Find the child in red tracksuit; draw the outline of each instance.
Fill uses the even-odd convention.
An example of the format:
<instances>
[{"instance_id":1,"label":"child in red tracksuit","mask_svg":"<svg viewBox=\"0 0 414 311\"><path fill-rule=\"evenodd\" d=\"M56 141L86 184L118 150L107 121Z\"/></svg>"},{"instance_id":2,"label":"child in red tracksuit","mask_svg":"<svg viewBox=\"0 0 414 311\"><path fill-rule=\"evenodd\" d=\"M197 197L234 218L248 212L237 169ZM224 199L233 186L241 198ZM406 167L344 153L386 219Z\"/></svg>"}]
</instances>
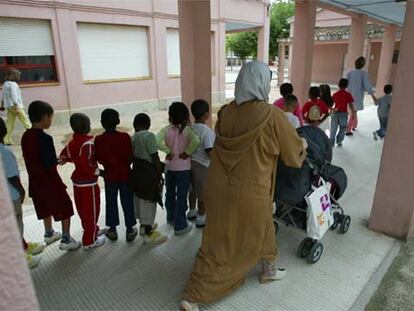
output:
<instances>
[{"instance_id":1,"label":"child in red tracksuit","mask_svg":"<svg viewBox=\"0 0 414 311\"><path fill-rule=\"evenodd\" d=\"M82 225L84 232L82 241L84 249L90 249L98 247L105 243L105 236L98 236L99 228L97 224L100 211L100 189L98 183L99 170L95 158L94 137L90 135L90 120L85 114L79 113L74 113L70 119L70 124L74 133L72 139L61 152L60 157L60 164L72 161L75 165L75 169L71 176L73 182L75 203Z\"/></svg>"}]
</instances>

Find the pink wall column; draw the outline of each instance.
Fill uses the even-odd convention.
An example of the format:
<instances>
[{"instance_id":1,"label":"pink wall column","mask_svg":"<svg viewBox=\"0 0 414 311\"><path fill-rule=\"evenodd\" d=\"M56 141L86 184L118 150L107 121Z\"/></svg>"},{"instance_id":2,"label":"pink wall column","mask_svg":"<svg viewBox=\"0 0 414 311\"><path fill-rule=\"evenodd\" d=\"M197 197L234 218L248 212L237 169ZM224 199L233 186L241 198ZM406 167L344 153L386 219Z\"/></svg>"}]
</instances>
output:
<instances>
[{"instance_id":1,"label":"pink wall column","mask_svg":"<svg viewBox=\"0 0 414 311\"><path fill-rule=\"evenodd\" d=\"M414 62L412 58L412 52L414 48L414 1L407 1L403 36L401 44L399 64L396 76L395 89L393 95L393 101L388 125L387 136L385 140L381 163L373 206L369 223L369 228L374 231L381 232L394 237L406 238L413 224L414 202L412 187L414 183L414 146L412 142L412 117L414 110L412 103L412 81L414 81Z\"/></svg>"},{"instance_id":2,"label":"pink wall column","mask_svg":"<svg viewBox=\"0 0 414 311\"><path fill-rule=\"evenodd\" d=\"M384 28L384 33L382 42L380 58L379 63L378 73L376 85L378 95L383 94L383 89L384 85L390 83L391 77L392 66L392 62L395 45L397 27L394 24Z\"/></svg>"},{"instance_id":3,"label":"pink wall column","mask_svg":"<svg viewBox=\"0 0 414 311\"><path fill-rule=\"evenodd\" d=\"M278 85L281 85L284 81L285 62L285 58L286 48L284 43L279 43L279 47L278 56L279 60L278 65Z\"/></svg>"},{"instance_id":4,"label":"pink wall column","mask_svg":"<svg viewBox=\"0 0 414 311\"><path fill-rule=\"evenodd\" d=\"M211 49L210 0L194 1L178 0L179 22L180 47L181 69L181 85L182 99L185 104L190 105L192 101L198 98L204 99L211 103L212 77L211 72Z\"/></svg>"},{"instance_id":5,"label":"pink wall column","mask_svg":"<svg viewBox=\"0 0 414 311\"><path fill-rule=\"evenodd\" d=\"M258 37L257 58L258 60L268 64L269 60L269 50L270 28L270 4L268 4L268 6L263 8L264 12L263 13L263 27L260 28L258 32Z\"/></svg>"},{"instance_id":6,"label":"pink wall column","mask_svg":"<svg viewBox=\"0 0 414 311\"><path fill-rule=\"evenodd\" d=\"M365 32L366 24L367 19L365 15L352 16L351 30L350 39L349 43L347 56L345 62L345 73L354 68L354 62L359 56L363 56L365 36Z\"/></svg>"},{"instance_id":7,"label":"pink wall column","mask_svg":"<svg viewBox=\"0 0 414 311\"><path fill-rule=\"evenodd\" d=\"M292 68L291 72L291 80L295 90L295 94L302 104L307 98L308 91L311 81L313 54L316 8L316 2L311 0L295 1L295 22L293 34Z\"/></svg>"},{"instance_id":8,"label":"pink wall column","mask_svg":"<svg viewBox=\"0 0 414 311\"><path fill-rule=\"evenodd\" d=\"M28 269L24 253L22 247L22 243L18 232L17 225L5 178L2 164L0 160L0 226L2 229L2 236L0 240L0 280L0 310L38 310L38 305Z\"/></svg>"}]
</instances>

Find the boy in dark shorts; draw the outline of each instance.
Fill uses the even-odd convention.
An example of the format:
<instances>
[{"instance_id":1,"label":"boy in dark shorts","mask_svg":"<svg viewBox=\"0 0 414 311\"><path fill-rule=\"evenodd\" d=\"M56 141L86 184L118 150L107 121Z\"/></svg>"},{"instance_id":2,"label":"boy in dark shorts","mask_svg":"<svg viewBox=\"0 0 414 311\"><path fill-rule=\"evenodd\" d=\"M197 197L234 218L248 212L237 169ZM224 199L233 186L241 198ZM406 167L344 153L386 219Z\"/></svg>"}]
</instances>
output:
<instances>
[{"instance_id":1,"label":"boy in dark shorts","mask_svg":"<svg viewBox=\"0 0 414 311\"><path fill-rule=\"evenodd\" d=\"M44 241L48 244L61 239L60 250L74 250L80 248L80 243L70 236L70 219L73 214L73 209L71 200L66 190L66 187L58 173L57 168L58 162L54 145L53 138L44 132L45 129L49 129L52 123L54 110L48 103L41 101L33 101L29 107L28 112L32 127L25 132L22 138L21 146L29 178L29 196L32 198L38 219L43 220L45 229ZM54 230L52 224L52 216L55 221L62 221L62 234Z\"/></svg>"},{"instance_id":2,"label":"boy in dark shorts","mask_svg":"<svg viewBox=\"0 0 414 311\"><path fill-rule=\"evenodd\" d=\"M101 123L105 131L102 135L95 137L95 152L96 159L104 168L105 191L106 201L106 221L107 229L105 234L110 240L114 241L118 239L117 226L120 224L118 210L118 192L120 195L121 204L123 209L126 228L126 240L131 243L136 237L138 232L135 226L137 224L134 211L133 194L129 186L129 182L131 171L131 165L133 157L132 145L130 136L126 133L119 132L115 129L120 122L118 111L111 109L105 109L101 115Z\"/></svg>"}]
</instances>

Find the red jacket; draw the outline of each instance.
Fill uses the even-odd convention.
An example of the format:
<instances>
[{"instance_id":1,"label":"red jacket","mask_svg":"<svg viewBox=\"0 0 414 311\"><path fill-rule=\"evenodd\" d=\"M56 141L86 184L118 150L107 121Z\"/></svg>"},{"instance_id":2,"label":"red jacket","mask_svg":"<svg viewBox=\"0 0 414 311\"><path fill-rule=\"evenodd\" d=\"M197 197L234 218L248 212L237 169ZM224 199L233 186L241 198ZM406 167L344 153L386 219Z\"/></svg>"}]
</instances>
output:
<instances>
[{"instance_id":1,"label":"red jacket","mask_svg":"<svg viewBox=\"0 0 414 311\"><path fill-rule=\"evenodd\" d=\"M95 149L94 145L93 136L81 134L74 134L72 139L61 152L60 157L66 161L71 162L75 164L75 169L71 176L72 180L75 185L96 185L99 174L99 171L97 163L95 159Z\"/></svg>"}]
</instances>

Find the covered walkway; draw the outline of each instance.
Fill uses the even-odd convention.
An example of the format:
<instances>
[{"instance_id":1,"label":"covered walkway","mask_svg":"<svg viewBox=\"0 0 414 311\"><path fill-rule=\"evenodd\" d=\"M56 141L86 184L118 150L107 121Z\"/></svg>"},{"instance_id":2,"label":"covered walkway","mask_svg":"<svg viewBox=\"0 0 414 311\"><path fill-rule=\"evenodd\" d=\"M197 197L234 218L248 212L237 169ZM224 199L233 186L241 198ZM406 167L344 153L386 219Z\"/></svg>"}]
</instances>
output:
<instances>
[{"instance_id":1,"label":"covered walkway","mask_svg":"<svg viewBox=\"0 0 414 311\"><path fill-rule=\"evenodd\" d=\"M367 227L373 199L382 147L382 143L372 141L371 133L377 126L375 107L371 106L361 114L361 126L357 134L345 140L343 148L334 150L334 163L344 167L349 177L349 188L341 201L348 214L352 215L352 225L346 236L332 231L322 239L325 248L324 255L318 263L311 266L296 256L297 247L305 234L292 228L281 227L277 236L280 249L281 261L288 269L288 277L282 281L260 286L257 280L259 265L251 272L245 285L233 294L215 304L205 306L205 310L348 310L355 302L380 265L398 242L391 238L369 231ZM192 267L194 258L201 241L201 230L193 230L190 234L180 237L173 236L172 228L165 223L165 212L159 209L158 220L161 230L172 235L165 244L156 247L144 245L140 238L131 244L127 244L122 234L117 242L113 243L109 241L102 247L92 251L81 250L70 253L62 253L56 244L48 247L42 255L42 264L31 272L41 309L54 310L82 309L151 310L176 310L184 286ZM42 224L36 220L35 215L29 215L25 218L26 234L34 240L42 238ZM77 222L73 232L76 238L81 238L81 229L78 216L73 219ZM103 214L100 223L104 224Z\"/></svg>"}]
</instances>

